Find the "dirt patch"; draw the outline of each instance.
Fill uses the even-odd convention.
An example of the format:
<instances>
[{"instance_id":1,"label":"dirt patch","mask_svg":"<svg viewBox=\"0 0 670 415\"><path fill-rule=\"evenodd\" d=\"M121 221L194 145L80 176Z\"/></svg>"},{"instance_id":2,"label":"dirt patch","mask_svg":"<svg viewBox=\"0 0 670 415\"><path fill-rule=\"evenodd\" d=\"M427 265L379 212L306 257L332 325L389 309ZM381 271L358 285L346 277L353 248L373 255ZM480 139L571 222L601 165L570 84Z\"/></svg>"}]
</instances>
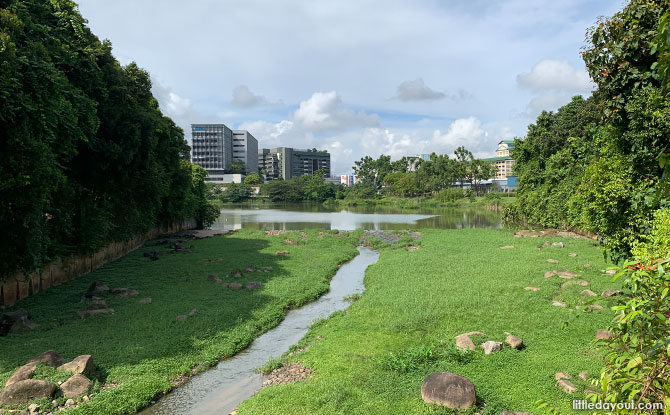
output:
<instances>
[{"instance_id":1,"label":"dirt patch","mask_svg":"<svg viewBox=\"0 0 670 415\"><path fill-rule=\"evenodd\" d=\"M268 379L263 384L264 387L276 384L286 384L307 379L312 372L312 369L305 367L301 362L291 362L271 372Z\"/></svg>"}]
</instances>

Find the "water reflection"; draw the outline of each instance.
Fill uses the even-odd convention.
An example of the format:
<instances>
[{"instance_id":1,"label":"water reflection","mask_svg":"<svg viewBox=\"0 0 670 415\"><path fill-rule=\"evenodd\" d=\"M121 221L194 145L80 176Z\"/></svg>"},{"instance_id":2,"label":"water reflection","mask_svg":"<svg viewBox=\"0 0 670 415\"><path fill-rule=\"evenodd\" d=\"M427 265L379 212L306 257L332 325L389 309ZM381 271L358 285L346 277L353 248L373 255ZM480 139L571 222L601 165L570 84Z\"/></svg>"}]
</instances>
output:
<instances>
[{"instance_id":1,"label":"water reflection","mask_svg":"<svg viewBox=\"0 0 670 415\"><path fill-rule=\"evenodd\" d=\"M314 204L299 204L295 205L265 205L261 207L252 205L240 205L228 206L221 210L221 216L211 228L233 230L243 228L274 230L295 230L312 228L348 230L360 229L393 230L412 228L438 228L442 229L479 228L502 228L502 223L498 213L476 208L438 208L405 210L385 207L354 207L343 210L330 208Z\"/></svg>"}]
</instances>

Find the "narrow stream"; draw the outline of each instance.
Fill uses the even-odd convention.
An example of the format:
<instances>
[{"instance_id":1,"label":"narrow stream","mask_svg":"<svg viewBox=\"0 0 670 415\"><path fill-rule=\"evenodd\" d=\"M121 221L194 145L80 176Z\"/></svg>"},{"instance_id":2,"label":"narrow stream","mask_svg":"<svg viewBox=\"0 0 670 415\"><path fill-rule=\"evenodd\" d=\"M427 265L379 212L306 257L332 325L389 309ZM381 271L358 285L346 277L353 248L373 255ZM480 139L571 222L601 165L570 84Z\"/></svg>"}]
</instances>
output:
<instances>
[{"instance_id":1,"label":"narrow stream","mask_svg":"<svg viewBox=\"0 0 670 415\"><path fill-rule=\"evenodd\" d=\"M324 318L336 311L345 309L350 304L343 299L351 294L363 292L364 288L363 281L366 268L378 260L379 253L364 247L358 247L360 254L351 261L343 265L332 279L330 285L330 291L314 302L289 312L284 320L275 328L258 337L247 349L230 358L219 363L216 368L207 371L194 377L188 382L161 399L154 405L139 413L143 415L225 415L230 413L243 401L254 395L261 387L265 377L256 373L256 369L264 364L271 356L278 357L289 349L291 345L295 344L306 334L311 323L317 319Z\"/></svg>"}]
</instances>

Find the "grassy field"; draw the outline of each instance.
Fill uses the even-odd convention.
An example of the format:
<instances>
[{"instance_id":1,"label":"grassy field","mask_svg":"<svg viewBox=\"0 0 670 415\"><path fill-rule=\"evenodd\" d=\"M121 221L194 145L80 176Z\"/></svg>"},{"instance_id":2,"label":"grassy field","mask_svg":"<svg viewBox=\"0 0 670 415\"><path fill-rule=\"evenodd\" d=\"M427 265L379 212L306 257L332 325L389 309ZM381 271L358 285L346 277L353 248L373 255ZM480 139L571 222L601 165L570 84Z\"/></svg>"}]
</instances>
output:
<instances>
[{"instance_id":1,"label":"grassy field","mask_svg":"<svg viewBox=\"0 0 670 415\"><path fill-rule=\"evenodd\" d=\"M52 348L68 360L82 354L91 354L99 369L98 393L91 401L68 413L98 415L127 414L144 406L157 395L170 389L174 382L213 365L222 358L232 355L244 348L256 337L279 323L287 310L310 301L327 291L330 279L340 264L356 256L356 233L352 237L318 236L318 231L306 231L305 240L298 231L269 237L261 231L241 230L233 234L185 243L196 247L182 252L170 252L168 245L147 246L82 277L24 300L13 308L26 308L40 328L0 337L0 385L4 384L13 371L32 357ZM113 296L106 296L108 306L116 313L81 320L75 312L86 307L82 297L91 283L97 279L110 286L137 289L140 294L136 297L118 299ZM216 273L224 283L262 281L262 288L254 290L223 288L207 278L210 273ZM249 267L273 267L271 272L245 274L240 280L229 277L231 270ZM142 255L149 251L165 251L158 261L152 261ZM177 315L187 315L194 308L198 314L183 321L176 320ZM152 298L151 304L140 304L140 298ZM288 250L290 255L275 255L277 250ZM297 245L286 243L285 238L291 238ZM45 377L56 377L56 373L46 373ZM42 410L49 408L45 401Z\"/></svg>"},{"instance_id":2,"label":"grassy field","mask_svg":"<svg viewBox=\"0 0 670 415\"><path fill-rule=\"evenodd\" d=\"M578 380L578 372L586 371L596 378L603 363L593 341L597 330L606 327L613 316L603 300L606 309L585 313L574 308L591 298L579 293L587 287L598 293L616 285L601 270L606 268L601 251L587 239L533 238L515 238L510 231L498 230L425 230L420 249L412 252L397 249L383 250L378 263L368 268L365 279L366 291L350 308L314 325L301 343L307 350L284 360L302 362L315 371L310 380L265 388L238 408L239 415L262 414L428 414L473 413L492 415L507 410L538 412L533 402L543 399L566 413L571 413L571 399L582 399L591 382ZM478 406L472 410L457 412L422 402L420 385L427 375L436 371L452 371L467 377L477 386ZM474 330L486 333L484 338L472 337L476 344L487 340L504 341L507 332L522 337L526 346L522 351L506 348L496 354L484 355L481 349L464 355L456 351L454 341L456 335ZM556 277L544 278L545 272L556 269L577 271L591 286L572 285L561 287L567 280ZM558 388L553 375L558 372L569 372L578 391L570 396ZM538 248L545 240L565 242L566 248L554 247ZM566 302L567 308L552 306L553 301ZM536 292L523 290L527 286L541 288ZM549 258L560 260L559 264L547 263ZM515 249L499 249L505 245L514 245ZM578 253L578 257L569 257L570 252Z\"/></svg>"}]
</instances>

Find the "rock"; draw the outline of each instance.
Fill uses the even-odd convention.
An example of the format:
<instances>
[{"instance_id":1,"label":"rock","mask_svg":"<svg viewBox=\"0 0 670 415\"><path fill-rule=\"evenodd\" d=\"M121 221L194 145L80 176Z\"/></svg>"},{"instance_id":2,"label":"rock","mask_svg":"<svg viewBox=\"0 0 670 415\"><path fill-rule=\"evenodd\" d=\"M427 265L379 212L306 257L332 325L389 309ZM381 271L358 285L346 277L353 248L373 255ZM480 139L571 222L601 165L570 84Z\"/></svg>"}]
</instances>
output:
<instances>
[{"instance_id":1,"label":"rock","mask_svg":"<svg viewBox=\"0 0 670 415\"><path fill-rule=\"evenodd\" d=\"M238 283L232 283L228 284L228 287L234 290L240 289L242 286L242 284Z\"/></svg>"},{"instance_id":2,"label":"rock","mask_svg":"<svg viewBox=\"0 0 670 415\"><path fill-rule=\"evenodd\" d=\"M556 270L555 273L560 277L558 278L566 279L570 279L574 278L579 277L578 273L566 270Z\"/></svg>"},{"instance_id":3,"label":"rock","mask_svg":"<svg viewBox=\"0 0 670 415\"><path fill-rule=\"evenodd\" d=\"M29 363L18 368L7 381L5 386L8 386L12 384L20 381L29 379L33 378L37 363L33 362L34 363Z\"/></svg>"},{"instance_id":4,"label":"rock","mask_svg":"<svg viewBox=\"0 0 670 415\"><path fill-rule=\"evenodd\" d=\"M480 345L484 350L484 352L486 355L498 352L502 349L503 342L487 341Z\"/></svg>"},{"instance_id":5,"label":"rock","mask_svg":"<svg viewBox=\"0 0 670 415\"><path fill-rule=\"evenodd\" d=\"M246 289L251 290L252 290L256 288L260 288L261 286L261 282L255 281L253 281L246 284Z\"/></svg>"},{"instance_id":6,"label":"rock","mask_svg":"<svg viewBox=\"0 0 670 415\"><path fill-rule=\"evenodd\" d=\"M583 267L586 268L590 269L593 267L589 264L584 264Z\"/></svg>"},{"instance_id":7,"label":"rock","mask_svg":"<svg viewBox=\"0 0 670 415\"><path fill-rule=\"evenodd\" d=\"M185 321L188 317L189 316L183 315L179 315L176 317L177 321Z\"/></svg>"},{"instance_id":8,"label":"rock","mask_svg":"<svg viewBox=\"0 0 670 415\"><path fill-rule=\"evenodd\" d=\"M93 372L95 368L95 364L94 363L91 355L80 355L74 359L70 362L64 364L58 367L59 370L66 370L71 372L75 374L84 374Z\"/></svg>"},{"instance_id":9,"label":"rock","mask_svg":"<svg viewBox=\"0 0 670 415\"><path fill-rule=\"evenodd\" d=\"M242 272L238 269L236 269L231 271L230 276L234 278L241 278L242 276Z\"/></svg>"},{"instance_id":10,"label":"rock","mask_svg":"<svg viewBox=\"0 0 670 415\"><path fill-rule=\"evenodd\" d=\"M529 291L531 291L536 292L540 290L540 288L534 287L533 287L527 286L529 287L525 287L524 290Z\"/></svg>"},{"instance_id":11,"label":"rock","mask_svg":"<svg viewBox=\"0 0 670 415\"><path fill-rule=\"evenodd\" d=\"M562 288L566 288L572 285L576 285L583 286L585 287L590 285L591 284L587 281L582 280L574 281L571 280L566 282L561 285Z\"/></svg>"},{"instance_id":12,"label":"rock","mask_svg":"<svg viewBox=\"0 0 670 415\"><path fill-rule=\"evenodd\" d=\"M245 272L248 273L252 273L256 270L255 269L254 265L249 265L249 266L245 268Z\"/></svg>"},{"instance_id":13,"label":"rock","mask_svg":"<svg viewBox=\"0 0 670 415\"><path fill-rule=\"evenodd\" d=\"M263 387L275 384L285 384L297 381L305 380L313 372L312 369L305 367L301 362L291 362L281 366L281 367L272 371L267 380L263 383Z\"/></svg>"},{"instance_id":14,"label":"rock","mask_svg":"<svg viewBox=\"0 0 670 415\"><path fill-rule=\"evenodd\" d=\"M576 390L576 387L570 381L562 379L557 382L557 386L558 386L564 391L569 394L573 394Z\"/></svg>"},{"instance_id":15,"label":"rock","mask_svg":"<svg viewBox=\"0 0 670 415\"><path fill-rule=\"evenodd\" d=\"M611 269L604 272L607 274L610 275L615 275L618 271L615 269Z\"/></svg>"},{"instance_id":16,"label":"rock","mask_svg":"<svg viewBox=\"0 0 670 415\"><path fill-rule=\"evenodd\" d=\"M603 340L608 341L613 339L614 338L613 334L609 331L604 329L601 329L597 331L595 339L598 340Z\"/></svg>"},{"instance_id":17,"label":"rock","mask_svg":"<svg viewBox=\"0 0 670 415\"><path fill-rule=\"evenodd\" d=\"M198 314L198 310L196 309L192 309L188 314L189 317L193 317L197 315Z\"/></svg>"},{"instance_id":18,"label":"rock","mask_svg":"<svg viewBox=\"0 0 670 415\"><path fill-rule=\"evenodd\" d=\"M511 347L518 350L523 348L523 340L519 337L510 334L506 337L505 342Z\"/></svg>"},{"instance_id":19,"label":"rock","mask_svg":"<svg viewBox=\"0 0 670 415\"><path fill-rule=\"evenodd\" d=\"M99 281L94 281L89 287L85 295L85 296L89 298L97 294L107 293L111 290L110 289L107 285Z\"/></svg>"},{"instance_id":20,"label":"rock","mask_svg":"<svg viewBox=\"0 0 670 415\"><path fill-rule=\"evenodd\" d=\"M39 414L41 407L40 409L40 405L36 404L32 404L28 406L28 414L31 415L35 415Z\"/></svg>"},{"instance_id":21,"label":"rock","mask_svg":"<svg viewBox=\"0 0 670 415\"><path fill-rule=\"evenodd\" d=\"M294 245L297 243L292 239L286 238L285 240L284 238L284 243L290 245Z\"/></svg>"},{"instance_id":22,"label":"rock","mask_svg":"<svg viewBox=\"0 0 670 415\"><path fill-rule=\"evenodd\" d=\"M508 245L500 247L500 249L513 249L516 247L513 245Z\"/></svg>"},{"instance_id":23,"label":"rock","mask_svg":"<svg viewBox=\"0 0 670 415\"><path fill-rule=\"evenodd\" d=\"M81 319L84 319L88 317L93 317L101 315L109 314L113 314L114 313L114 309L109 308L107 309L83 310L77 311L77 313Z\"/></svg>"},{"instance_id":24,"label":"rock","mask_svg":"<svg viewBox=\"0 0 670 415\"><path fill-rule=\"evenodd\" d=\"M290 253L289 251L283 250L279 250L281 251L276 251L276 255L289 255Z\"/></svg>"},{"instance_id":25,"label":"rock","mask_svg":"<svg viewBox=\"0 0 670 415\"><path fill-rule=\"evenodd\" d=\"M43 380L27 379L12 384L6 387L0 394L0 404L5 405L13 405L26 404L34 400L52 397L58 388L54 383Z\"/></svg>"},{"instance_id":26,"label":"rock","mask_svg":"<svg viewBox=\"0 0 670 415\"><path fill-rule=\"evenodd\" d=\"M553 259L548 259L547 262L550 263L554 263L556 264L560 262L559 260Z\"/></svg>"},{"instance_id":27,"label":"rock","mask_svg":"<svg viewBox=\"0 0 670 415\"><path fill-rule=\"evenodd\" d=\"M152 298L146 297L148 298L143 298L139 300L139 303L142 304L148 304L152 303Z\"/></svg>"},{"instance_id":28,"label":"rock","mask_svg":"<svg viewBox=\"0 0 670 415\"><path fill-rule=\"evenodd\" d=\"M88 378L81 374L77 373L72 376L60 386L64 396L67 398L78 398L88 393L94 384Z\"/></svg>"},{"instance_id":29,"label":"rock","mask_svg":"<svg viewBox=\"0 0 670 415\"><path fill-rule=\"evenodd\" d=\"M593 297L598 295L594 292L588 289L580 291L580 294L589 296Z\"/></svg>"},{"instance_id":30,"label":"rock","mask_svg":"<svg viewBox=\"0 0 670 415\"><path fill-rule=\"evenodd\" d=\"M412 252L416 251L420 249L420 246L415 245L411 245L407 247L407 250L411 252Z\"/></svg>"},{"instance_id":31,"label":"rock","mask_svg":"<svg viewBox=\"0 0 670 415\"><path fill-rule=\"evenodd\" d=\"M464 350L475 350L475 346L473 342L470 337L466 334L463 334L456 336L456 345L459 349Z\"/></svg>"},{"instance_id":32,"label":"rock","mask_svg":"<svg viewBox=\"0 0 670 415\"><path fill-rule=\"evenodd\" d=\"M569 253L569 257L576 257L579 255L576 253Z\"/></svg>"},{"instance_id":33,"label":"rock","mask_svg":"<svg viewBox=\"0 0 670 415\"><path fill-rule=\"evenodd\" d=\"M82 401L87 402L91 399L89 397L88 395L84 395L82 398Z\"/></svg>"},{"instance_id":34,"label":"rock","mask_svg":"<svg viewBox=\"0 0 670 415\"><path fill-rule=\"evenodd\" d=\"M218 284L222 283L222 281L220 277L218 275L214 274L209 274L207 277L207 278L209 281L213 281Z\"/></svg>"},{"instance_id":35,"label":"rock","mask_svg":"<svg viewBox=\"0 0 670 415\"><path fill-rule=\"evenodd\" d=\"M268 272L272 271L273 269L273 267L271 266L266 266L268 267L263 267L263 271Z\"/></svg>"},{"instance_id":36,"label":"rock","mask_svg":"<svg viewBox=\"0 0 670 415\"><path fill-rule=\"evenodd\" d=\"M549 271L544 274L544 278L549 278L555 275L556 275L556 271Z\"/></svg>"},{"instance_id":37,"label":"rock","mask_svg":"<svg viewBox=\"0 0 670 415\"><path fill-rule=\"evenodd\" d=\"M564 248L565 246L566 245L562 242L556 242L552 243L552 246L557 247Z\"/></svg>"},{"instance_id":38,"label":"rock","mask_svg":"<svg viewBox=\"0 0 670 415\"><path fill-rule=\"evenodd\" d=\"M571 379L571 375L567 373L563 372L558 372L560 373L556 373L554 376L557 381L559 381L562 379Z\"/></svg>"},{"instance_id":39,"label":"rock","mask_svg":"<svg viewBox=\"0 0 670 415\"><path fill-rule=\"evenodd\" d=\"M539 237L543 234L541 232L530 230L520 230L513 235L516 237L531 237L536 238L534 237Z\"/></svg>"},{"instance_id":40,"label":"rock","mask_svg":"<svg viewBox=\"0 0 670 415\"><path fill-rule=\"evenodd\" d=\"M28 364L33 363L37 363L41 362L49 366L54 367L58 367L65 363L65 361L55 350L49 350L45 352L34 357L26 363Z\"/></svg>"},{"instance_id":41,"label":"rock","mask_svg":"<svg viewBox=\"0 0 670 415\"><path fill-rule=\"evenodd\" d=\"M456 374L448 372L436 372L425 378L421 387L421 393L422 397L425 402L439 404L454 409L466 409L472 407L476 401L476 397L474 384L466 378Z\"/></svg>"},{"instance_id":42,"label":"rock","mask_svg":"<svg viewBox=\"0 0 670 415\"><path fill-rule=\"evenodd\" d=\"M129 289L127 292L128 296L131 297L135 297L139 295L139 291L138 291L134 289Z\"/></svg>"},{"instance_id":43,"label":"rock","mask_svg":"<svg viewBox=\"0 0 670 415\"><path fill-rule=\"evenodd\" d=\"M588 379L589 375L589 373L585 371L581 371L578 376L581 380L586 381Z\"/></svg>"},{"instance_id":44,"label":"rock","mask_svg":"<svg viewBox=\"0 0 670 415\"><path fill-rule=\"evenodd\" d=\"M93 300L89 302L87 308L91 310L98 309L104 309L108 308L108 307L105 300L101 299L93 299Z\"/></svg>"},{"instance_id":45,"label":"rock","mask_svg":"<svg viewBox=\"0 0 670 415\"><path fill-rule=\"evenodd\" d=\"M0 318L0 336L5 336L12 332L14 332L23 329L35 329L39 325L29 320L27 311L24 309L19 309L15 311L4 313Z\"/></svg>"},{"instance_id":46,"label":"rock","mask_svg":"<svg viewBox=\"0 0 670 415\"><path fill-rule=\"evenodd\" d=\"M588 306L588 311L590 312L594 310L601 310L604 308L601 305L597 304L593 304Z\"/></svg>"},{"instance_id":47,"label":"rock","mask_svg":"<svg viewBox=\"0 0 670 415\"><path fill-rule=\"evenodd\" d=\"M600 396L600 393L596 391L589 389L585 389L584 393L586 396L591 395L595 395Z\"/></svg>"},{"instance_id":48,"label":"rock","mask_svg":"<svg viewBox=\"0 0 670 415\"><path fill-rule=\"evenodd\" d=\"M75 401L72 399L67 399L67 401L65 403L65 407L68 408L74 408L75 406Z\"/></svg>"},{"instance_id":49,"label":"rock","mask_svg":"<svg viewBox=\"0 0 670 415\"><path fill-rule=\"evenodd\" d=\"M553 306L562 307L566 307L566 304L563 302L557 301L553 301L552 304Z\"/></svg>"},{"instance_id":50,"label":"rock","mask_svg":"<svg viewBox=\"0 0 670 415\"><path fill-rule=\"evenodd\" d=\"M611 297L621 295L623 294L623 291L619 290L604 290L602 293L602 297Z\"/></svg>"}]
</instances>

